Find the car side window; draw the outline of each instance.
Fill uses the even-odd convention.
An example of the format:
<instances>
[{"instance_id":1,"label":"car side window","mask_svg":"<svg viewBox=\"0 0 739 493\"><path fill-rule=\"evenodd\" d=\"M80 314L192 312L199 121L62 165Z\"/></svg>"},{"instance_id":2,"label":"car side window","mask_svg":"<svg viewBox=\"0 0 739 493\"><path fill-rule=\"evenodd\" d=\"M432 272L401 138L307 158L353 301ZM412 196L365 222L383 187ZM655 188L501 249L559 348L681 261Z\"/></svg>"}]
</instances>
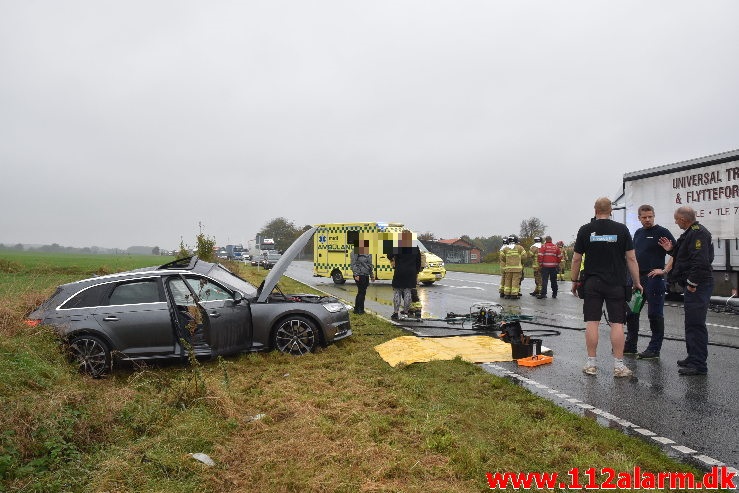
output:
<instances>
[{"instance_id":1,"label":"car side window","mask_svg":"<svg viewBox=\"0 0 739 493\"><path fill-rule=\"evenodd\" d=\"M125 305L130 304L153 303L162 301L156 279L145 280L121 284L116 286L110 296L108 305Z\"/></svg>"},{"instance_id":2,"label":"car side window","mask_svg":"<svg viewBox=\"0 0 739 493\"><path fill-rule=\"evenodd\" d=\"M176 278L169 281L168 285L174 299L176 305L188 306L194 304L194 299L190 291L184 281L180 278Z\"/></svg>"},{"instance_id":3,"label":"car side window","mask_svg":"<svg viewBox=\"0 0 739 493\"><path fill-rule=\"evenodd\" d=\"M105 305L106 304L105 300L110 289L110 284L103 284L101 285L92 286L76 294L61 306L60 309L64 309L87 308Z\"/></svg>"},{"instance_id":4,"label":"car side window","mask_svg":"<svg viewBox=\"0 0 739 493\"><path fill-rule=\"evenodd\" d=\"M221 286L205 278L188 276L187 281L191 288L197 294L200 301L208 301L234 299L232 293Z\"/></svg>"}]
</instances>

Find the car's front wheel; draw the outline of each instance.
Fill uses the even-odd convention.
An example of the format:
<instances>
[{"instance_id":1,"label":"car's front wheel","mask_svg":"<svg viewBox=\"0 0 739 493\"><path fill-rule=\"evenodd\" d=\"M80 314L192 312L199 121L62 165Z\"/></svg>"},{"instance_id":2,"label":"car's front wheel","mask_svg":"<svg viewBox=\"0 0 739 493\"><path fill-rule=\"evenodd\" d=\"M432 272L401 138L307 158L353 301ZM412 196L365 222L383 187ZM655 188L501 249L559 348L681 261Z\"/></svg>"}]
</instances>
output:
<instances>
[{"instance_id":1,"label":"car's front wheel","mask_svg":"<svg viewBox=\"0 0 739 493\"><path fill-rule=\"evenodd\" d=\"M109 347L103 340L98 337L90 335L77 336L69 342L69 351L70 361L76 365L81 373L85 373L94 378L99 378L110 370L111 366L111 356Z\"/></svg>"},{"instance_id":2,"label":"car's front wheel","mask_svg":"<svg viewBox=\"0 0 739 493\"><path fill-rule=\"evenodd\" d=\"M319 341L319 337L318 332L314 323L306 318L301 316L292 316L279 322L273 336L273 346L279 351L286 354L297 355L303 355L314 351L318 345Z\"/></svg>"}]
</instances>

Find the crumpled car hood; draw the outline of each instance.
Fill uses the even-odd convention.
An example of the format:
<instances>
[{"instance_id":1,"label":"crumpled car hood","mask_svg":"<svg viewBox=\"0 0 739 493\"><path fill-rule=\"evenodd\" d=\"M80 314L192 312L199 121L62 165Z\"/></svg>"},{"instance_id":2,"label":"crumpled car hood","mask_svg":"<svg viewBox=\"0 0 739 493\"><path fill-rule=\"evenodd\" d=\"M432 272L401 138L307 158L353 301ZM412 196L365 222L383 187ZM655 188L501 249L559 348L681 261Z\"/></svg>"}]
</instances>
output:
<instances>
[{"instance_id":1,"label":"crumpled car hood","mask_svg":"<svg viewBox=\"0 0 739 493\"><path fill-rule=\"evenodd\" d=\"M306 231L283 253L281 257L273 267L265 279L262 289L256 302L264 302L272 291L277 283L284 273L289 265L312 237L317 228L313 227Z\"/></svg>"}]
</instances>

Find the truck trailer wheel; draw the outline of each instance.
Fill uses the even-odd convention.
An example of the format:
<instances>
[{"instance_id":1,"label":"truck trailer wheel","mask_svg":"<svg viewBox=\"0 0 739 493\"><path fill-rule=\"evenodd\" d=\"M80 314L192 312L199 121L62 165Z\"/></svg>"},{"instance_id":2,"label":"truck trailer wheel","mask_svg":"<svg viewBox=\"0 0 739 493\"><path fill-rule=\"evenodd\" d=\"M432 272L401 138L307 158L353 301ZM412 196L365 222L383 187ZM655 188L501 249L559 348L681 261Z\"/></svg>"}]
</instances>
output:
<instances>
[{"instance_id":1,"label":"truck trailer wheel","mask_svg":"<svg viewBox=\"0 0 739 493\"><path fill-rule=\"evenodd\" d=\"M338 270L334 270L331 274L332 279L335 284L340 285L345 283L346 279L344 278L342 273Z\"/></svg>"}]
</instances>

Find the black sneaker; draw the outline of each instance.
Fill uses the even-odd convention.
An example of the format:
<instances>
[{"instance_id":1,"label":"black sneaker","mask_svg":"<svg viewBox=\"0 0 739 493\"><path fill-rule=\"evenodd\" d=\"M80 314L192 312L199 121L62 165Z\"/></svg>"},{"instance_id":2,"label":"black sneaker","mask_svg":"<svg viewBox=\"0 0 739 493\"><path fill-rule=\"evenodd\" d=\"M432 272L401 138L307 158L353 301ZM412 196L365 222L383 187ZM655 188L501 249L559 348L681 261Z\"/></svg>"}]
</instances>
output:
<instances>
[{"instance_id":1,"label":"black sneaker","mask_svg":"<svg viewBox=\"0 0 739 493\"><path fill-rule=\"evenodd\" d=\"M687 367L688 365L688 358L685 358L685 359L677 361L677 365L681 367Z\"/></svg>"},{"instance_id":2,"label":"black sneaker","mask_svg":"<svg viewBox=\"0 0 739 493\"><path fill-rule=\"evenodd\" d=\"M557 293L553 293L552 296L553 299L556 299L557 297Z\"/></svg>"},{"instance_id":3,"label":"black sneaker","mask_svg":"<svg viewBox=\"0 0 739 493\"><path fill-rule=\"evenodd\" d=\"M536 292L530 292L532 293L528 293L532 296L537 296L540 294Z\"/></svg>"},{"instance_id":4,"label":"black sneaker","mask_svg":"<svg viewBox=\"0 0 739 493\"><path fill-rule=\"evenodd\" d=\"M547 295L545 294L541 294L537 296L537 299L543 299L547 298Z\"/></svg>"},{"instance_id":5,"label":"black sneaker","mask_svg":"<svg viewBox=\"0 0 739 493\"><path fill-rule=\"evenodd\" d=\"M637 355L637 359L643 359L647 360L652 359L659 359L660 355L657 353L647 350L645 350Z\"/></svg>"},{"instance_id":6,"label":"black sneaker","mask_svg":"<svg viewBox=\"0 0 739 493\"><path fill-rule=\"evenodd\" d=\"M624 349L623 355L626 356L636 356L639 354L636 349Z\"/></svg>"},{"instance_id":7,"label":"black sneaker","mask_svg":"<svg viewBox=\"0 0 739 493\"><path fill-rule=\"evenodd\" d=\"M690 366L684 366L679 369L678 372L680 375L689 376L706 375L708 371L704 370L700 370L694 367Z\"/></svg>"},{"instance_id":8,"label":"black sneaker","mask_svg":"<svg viewBox=\"0 0 739 493\"><path fill-rule=\"evenodd\" d=\"M392 319L390 320L398 320L399 318L398 314L397 313L393 313L390 318Z\"/></svg>"}]
</instances>

